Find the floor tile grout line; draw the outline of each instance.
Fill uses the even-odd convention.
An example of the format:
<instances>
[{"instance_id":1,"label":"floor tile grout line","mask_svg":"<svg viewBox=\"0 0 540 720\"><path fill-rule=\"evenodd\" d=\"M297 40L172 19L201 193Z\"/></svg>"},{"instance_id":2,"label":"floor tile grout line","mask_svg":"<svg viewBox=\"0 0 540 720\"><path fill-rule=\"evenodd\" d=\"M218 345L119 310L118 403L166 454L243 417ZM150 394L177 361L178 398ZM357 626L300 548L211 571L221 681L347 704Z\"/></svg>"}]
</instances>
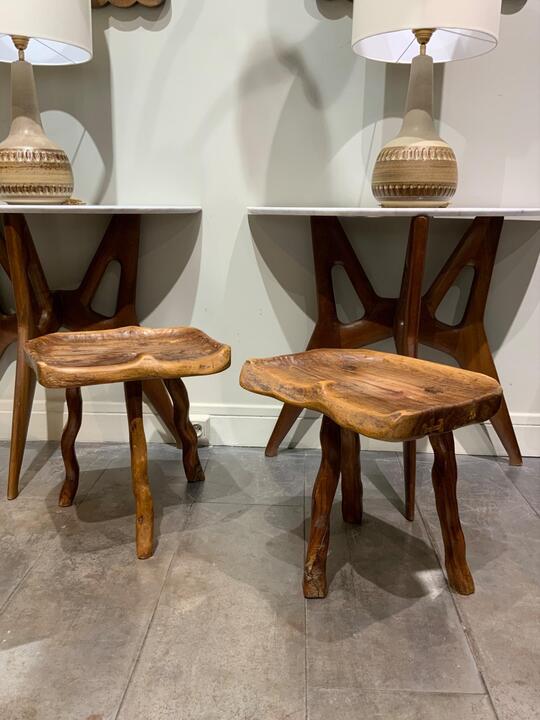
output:
<instances>
[{"instance_id":1,"label":"floor tile grout line","mask_svg":"<svg viewBox=\"0 0 540 720\"><path fill-rule=\"evenodd\" d=\"M440 690L425 690L415 689L413 690L401 688L387 688L374 685L373 687L369 686L365 687L338 686L329 688L325 687L321 687L317 688L317 692L356 691L363 693L375 693L383 695L386 694L390 695L395 694L429 696L439 696L483 698L489 697L487 692L474 692L462 691Z\"/></svg>"},{"instance_id":2,"label":"floor tile grout line","mask_svg":"<svg viewBox=\"0 0 540 720\"><path fill-rule=\"evenodd\" d=\"M118 708L114 715L114 720L118 720L122 708L136 670L139 664L141 656L149 634L162 595L163 589L170 575L171 569L179 547L182 539L179 535L177 543L172 551L170 560L162 582L146 628L139 647L137 651L130 671L128 675L127 681L118 705ZM194 503L191 503L182 530L186 529L194 507Z\"/></svg>"},{"instance_id":3,"label":"floor tile grout line","mask_svg":"<svg viewBox=\"0 0 540 720\"><path fill-rule=\"evenodd\" d=\"M458 603L453 591L449 587L442 561L437 548L438 548L435 538L428 523L423 514L418 501L415 506L433 550L447 584L449 594L459 620L464 635L472 656L487 697L488 697L493 712L496 719L500 720L489 686L481 666L480 658L481 654L473 633L472 629L468 624L463 612Z\"/></svg>"},{"instance_id":4,"label":"floor tile grout line","mask_svg":"<svg viewBox=\"0 0 540 720\"><path fill-rule=\"evenodd\" d=\"M52 538L48 538L42 547L37 556L29 566L14 587L0 607L0 615L4 612L12 600L14 596L16 596L25 582L27 578L43 555L45 551L52 543Z\"/></svg>"},{"instance_id":5,"label":"floor tile grout line","mask_svg":"<svg viewBox=\"0 0 540 720\"><path fill-rule=\"evenodd\" d=\"M109 468L109 465L101 471L95 481L91 485L84 493L81 498L78 499L73 503L75 507L81 506L89 497L91 492L96 486L102 478Z\"/></svg>"},{"instance_id":6,"label":"floor tile grout line","mask_svg":"<svg viewBox=\"0 0 540 720\"><path fill-rule=\"evenodd\" d=\"M240 501L236 502L217 500L194 500L190 498L191 502L196 505L226 505L248 507L274 507L293 508L298 509L302 508L302 503L293 504L277 503L249 503Z\"/></svg>"},{"instance_id":7,"label":"floor tile grout line","mask_svg":"<svg viewBox=\"0 0 540 720\"><path fill-rule=\"evenodd\" d=\"M516 485L514 481L510 480L511 483L516 490L535 515L540 518L540 513L531 503L528 499L522 492L518 486Z\"/></svg>"}]
</instances>

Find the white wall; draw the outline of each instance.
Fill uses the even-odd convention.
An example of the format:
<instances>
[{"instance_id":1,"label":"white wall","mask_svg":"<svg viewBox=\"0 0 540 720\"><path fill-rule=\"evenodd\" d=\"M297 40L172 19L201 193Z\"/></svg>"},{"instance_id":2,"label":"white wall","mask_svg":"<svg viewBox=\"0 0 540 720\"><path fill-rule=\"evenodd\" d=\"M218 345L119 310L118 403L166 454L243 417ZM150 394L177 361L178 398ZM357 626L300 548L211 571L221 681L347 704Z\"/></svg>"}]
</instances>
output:
<instances>
[{"instance_id":1,"label":"white wall","mask_svg":"<svg viewBox=\"0 0 540 720\"><path fill-rule=\"evenodd\" d=\"M312 329L315 312L313 271L307 222L301 219L246 219L245 206L252 204L373 204L368 180L380 144L397 133L406 93L407 68L365 62L350 51L351 4L348 0L234 0L171 0L161 10L95 10L95 60L79 68L36 70L46 130L71 153L77 178L76 195L90 202L202 204L203 218L145 220L139 287L139 311L145 324L194 324L234 347L233 369L221 376L189 381L194 414L211 416L214 442L264 444L277 410L276 403L242 392L236 381L244 358L303 349ZM540 206L540 43L540 0L512 0L505 8L521 11L503 16L500 47L490 55L437 68L437 109L442 134L455 148L460 162L461 182L456 204ZM508 222L502 240L487 313L488 331L524 452L540 455L540 223ZM31 223L53 286L75 285L104 227L103 217L85 221L66 218L46 222L37 218ZM356 221L345 224L379 291L397 292L408 227L403 222ZM120 387L88 389L83 439L125 437ZM39 392L30 437L56 437L61 424L59 394ZM464 223L436 221L427 281L457 240ZM13 380L13 351L0 360L0 436L9 437L10 403ZM490 452L491 446L481 431L468 429L461 436L464 450ZM2 134L8 130L8 70L3 66L0 75L5 101L0 108ZM459 304L460 288L455 288L446 310L451 316ZM302 442L316 442L314 427ZM105 305L112 288L101 297Z\"/></svg>"}]
</instances>

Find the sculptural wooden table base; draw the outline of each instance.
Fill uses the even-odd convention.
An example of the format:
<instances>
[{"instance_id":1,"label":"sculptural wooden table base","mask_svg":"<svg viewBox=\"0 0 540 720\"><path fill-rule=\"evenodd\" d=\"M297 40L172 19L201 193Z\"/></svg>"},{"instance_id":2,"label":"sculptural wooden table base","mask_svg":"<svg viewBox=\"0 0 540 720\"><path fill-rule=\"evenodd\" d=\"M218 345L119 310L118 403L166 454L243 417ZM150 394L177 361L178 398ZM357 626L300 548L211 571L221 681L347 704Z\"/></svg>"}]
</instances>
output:
<instances>
[{"instance_id":1,"label":"sculptural wooden table base","mask_svg":"<svg viewBox=\"0 0 540 720\"><path fill-rule=\"evenodd\" d=\"M385 298L377 295L350 243L337 216L318 208L318 214L310 214L310 209L282 208L249 208L252 215L310 215L316 280L318 318L307 349L328 348L360 348L388 338L394 338L398 354L416 358L419 342L455 357L462 368L482 373L499 380L484 328L484 312L504 218L484 214L476 217L426 293L422 296L425 257L431 216L451 215L453 210L435 210L415 217L411 212L409 239L399 298ZM436 318L437 309L465 266L474 267L474 277L464 316L455 327L442 322ZM351 324L339 321L333 285L332 272L335 265L343 266L364 308L364 316ZM503 398L500 409L491 421L507 452L512 465L522 465L522 458L507 406ZM410 520L414 519L415 490L416 442L406 442L404 446L405 488L405 516ZM285 404L267 445L266 454L273 457L303 409ZM359 210L341 213L346 216L398 216L407 214L379 209Z\"/></svg>"},{"instance_id":2,"label":"sculptural wooden table base","mask_svg":"<svg viewBox=\"0 0 540 720\"><path fill-rule=\"evenodd\" d=\"M17 273L27 273L32 291L31 305L34 322L30 325L18 323L15 315L0 314L0 355L19 337L13 410L10 458L8 476L8 499L14 499L18 493L20 473L35 389L35 376L25 362L23 349L26 341L58 330L62 327L72 330L103 330L139 324L136 313L136 290L141 213L122 210L89 206L71 209L67 206L56 208L44 207L38 211L45 213L86 214L110 212L113 216L100 245L92 260L80 286L76 290L51 292L49 287L24 214L3 208L4 236L0 237L0 263L10 278ZM106 317L92 310L92 302L108 266L112 261L118 261L121 271L115 314L111 317ZM162 380L146 380L143 384L144 394L180 446L181 442L174 419L172 403ZM22 263L10 257L5 238L9 234L10 242L19 243L22 247ZM163 214L193 214L199 212L200 208L163 208ZM158 208L149 211L157 214Z\"/></svg>"}]
</instances>

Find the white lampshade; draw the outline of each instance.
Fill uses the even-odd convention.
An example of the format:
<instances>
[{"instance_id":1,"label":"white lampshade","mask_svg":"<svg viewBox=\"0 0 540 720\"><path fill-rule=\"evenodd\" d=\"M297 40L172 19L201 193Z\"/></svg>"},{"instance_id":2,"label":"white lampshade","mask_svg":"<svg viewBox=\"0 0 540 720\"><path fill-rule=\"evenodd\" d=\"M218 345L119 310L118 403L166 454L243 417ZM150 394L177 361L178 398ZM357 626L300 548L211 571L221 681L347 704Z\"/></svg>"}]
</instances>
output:
<instances>
[{"instance_id":1,"label":"white lampshade","mask_svg":"<svg viewBox=\"0 0 540 720\"><path fill-rule=\"evenodd\" d=\"M92 58L91 0L0 0L0 61L11 62L17 60L18 54L10 37L14 35L31 38L24 57L33 65L63 65L83 63Z\"/></svg>"},{"instance_id":2,"label":"white lampshade","mask_svg":"<svg viewBox=\"0 0 540 720\"><path fill-rule=\"evenodd\" d=\"M437 29L428 44L428 53L435 62L445 62L480 55L495 48L498 41L502 0L354 0L352 47L356 53L371 59L395 63L410 63L418 53L418 43L411 30L430 28Z\"/></svg>"}]
</instances>

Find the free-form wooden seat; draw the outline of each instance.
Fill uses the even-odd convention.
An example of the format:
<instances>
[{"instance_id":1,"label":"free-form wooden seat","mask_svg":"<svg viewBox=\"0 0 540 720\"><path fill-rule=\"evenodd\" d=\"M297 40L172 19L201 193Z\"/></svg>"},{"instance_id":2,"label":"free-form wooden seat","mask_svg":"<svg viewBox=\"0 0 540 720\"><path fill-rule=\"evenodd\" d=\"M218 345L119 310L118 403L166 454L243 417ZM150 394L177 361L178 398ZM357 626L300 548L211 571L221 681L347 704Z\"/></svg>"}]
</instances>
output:
<instances>
[{"instance_id":1,"label":"free-form wooden seat","mask_svg":"<svg viewBox=\"0 0 540 720\"><path fill-rule=\"evenodd\" d=\"M75 452L75 441L82 422L82 407L81 386L120 382L124 382L126 403L129 425L133 487L136 503L136 534L137 556L142 559L153 555L153 506L147 471L147 449L142 416L142 381L151 379L163 380L172 400L175 426L182 443L184 466L188 482L204 481L204 474L197 451L197 435L189 419L189 398L181 376L207 375L223 371L230 366L230 348L215 341L199 330L184 327L156 329L134 326L110 330L48 334L24 343L25 360L34 370L40 383L48 388L66 388L68 419L62 438L62 452L66 469L66 476L58 504L65 508L73 503L79 482L79 468Z\"/></svg>"},{"instance_id":2,"label":"free-form wooden seat","mask_svg":"<svg viewBox=\"0 0 540 720\"><path fill-rule=\"evenodd\" d=\"M227 368L230 363L230 348L215 341L199 330L189 327L181 327L157 329L132 326L111 330L74 333L54 333L28 341L25 346L26 361L35 370L39 383L48 388L62 388L150 379L163 379L214 374Z\"/></svg>"},{"instance_id":3,"label":"free-form wooden seat","mask_svg":"<svg viewBox=\"0 0 540 720\"><path fill-rule=\"evenodd\" d=\"M457 473L452 430L471 424L485 421L496 413L501 403L502 391L498 383L487 376L416 359L367 350L314 350L303 353L249 361L243 367L240 382L244 388L253 392L274 397L286 403L319 411L324 414L321 432L322 460L313 493L312 522L304 576L304 595L309 598L327 595L326 562L329 540L329 516L340 475L343 488L343 516L346 521L360 523L362 518L362 488L360 474L358 433L381 440L402 442L429 436L435 455L432 477L445 548L445 562L450 585L462 595L474 592L474 584L466 561L464 536L460 525L456 494Z\"/></svg>"}]
</instances>

